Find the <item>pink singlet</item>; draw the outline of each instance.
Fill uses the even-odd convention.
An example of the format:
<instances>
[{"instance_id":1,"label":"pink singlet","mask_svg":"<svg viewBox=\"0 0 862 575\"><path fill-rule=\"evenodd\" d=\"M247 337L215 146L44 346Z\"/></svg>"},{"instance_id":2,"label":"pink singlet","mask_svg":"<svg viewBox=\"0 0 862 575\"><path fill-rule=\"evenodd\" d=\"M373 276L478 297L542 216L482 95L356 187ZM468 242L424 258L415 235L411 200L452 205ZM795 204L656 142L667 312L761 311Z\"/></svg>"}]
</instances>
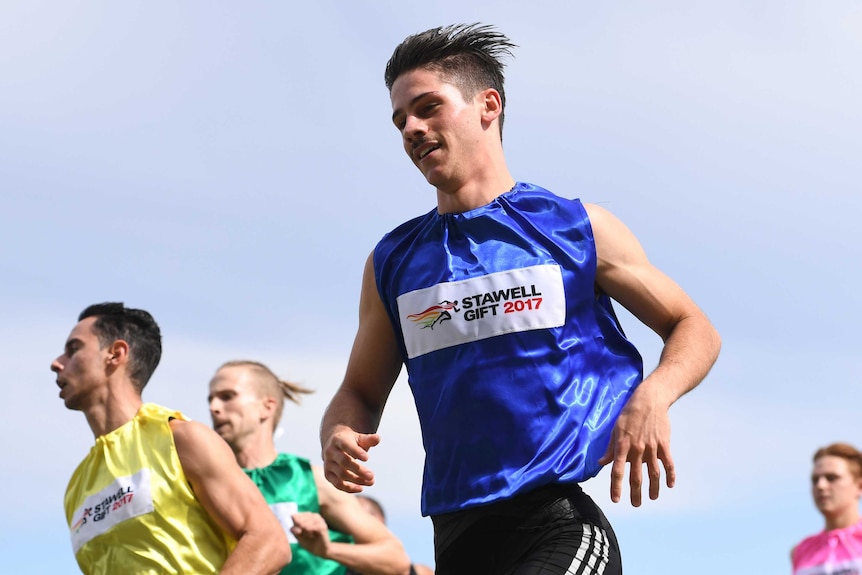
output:
<instances>
[{"instance_id":1,"label":"pink singlet","mask_svg":"<svg viewBox=\"0 0 862 575\"><path fill-rule=\"evenodd\" d=\"M792 553L793 575L862 575L862 521L850 527L821 532L805 539L795 547Z\"/></svg>"}]
</instances>

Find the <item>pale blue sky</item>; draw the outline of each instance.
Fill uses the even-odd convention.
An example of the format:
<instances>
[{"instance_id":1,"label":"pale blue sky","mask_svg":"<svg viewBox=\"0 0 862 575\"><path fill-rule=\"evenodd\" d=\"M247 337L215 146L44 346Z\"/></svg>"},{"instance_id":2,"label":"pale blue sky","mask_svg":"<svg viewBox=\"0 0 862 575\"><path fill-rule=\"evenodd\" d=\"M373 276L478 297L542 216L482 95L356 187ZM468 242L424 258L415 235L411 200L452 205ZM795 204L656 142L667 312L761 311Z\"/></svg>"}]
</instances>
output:
<instances>
[{"instance_id":1,"label":"pale blue sky","mask_svg":"<svg viewBox=\"0 0 862 575\"><path fill-rule=\"evenodd\" d=\"M630 225L655 263L678 281L708 313L724 337L723 356L705 383L671 409L678 486L638 509L610 502L606 473L585 484L617 529L627 575L789 573L789 547L822 526L808 495L809 456L821 445L839 439L862 445L858 416L862 391L860 263L862 259L862 4L857 0L542 2L263 2L242 6L220 2L49 2L5 0L0 8L0 330L6 394L0 409L4 454L0 483L7 500L0 536L4 573L29 574L76 572L61 504L66 481L93 441L82 415L64 410L48 368L82 308L91 303L113 299L150 310L162 326L166 353L144 396L207 422L206 382L220 362L241 357L257 359L319 391L300 408L287 407L279 448L319 460L317 429L322 411L341 378L353 336L362 263L378 239L398 223L433 208L435 195L402 153L381 75L391 50L406 35L442 24L480 21L496 25L520 46L508 68L505 146L514 177L605 206ZM384 417L382 444L371 453L379 484L369 491L386 505L391 526L417 561L433 562L430 520L419 516L422 449L407 383L399 380ZM623 322L651 366L657 361L660 340L624 315Z\"/></svg>"}]
</instances>

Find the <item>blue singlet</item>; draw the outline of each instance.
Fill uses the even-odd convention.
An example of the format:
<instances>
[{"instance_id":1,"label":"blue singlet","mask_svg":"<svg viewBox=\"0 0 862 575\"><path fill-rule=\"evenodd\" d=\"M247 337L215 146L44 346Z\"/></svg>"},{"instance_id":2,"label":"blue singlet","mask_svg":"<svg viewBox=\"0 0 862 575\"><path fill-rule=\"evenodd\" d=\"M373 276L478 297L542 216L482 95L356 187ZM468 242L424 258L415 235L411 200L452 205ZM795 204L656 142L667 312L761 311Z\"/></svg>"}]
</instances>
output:
<instances>
[{"instance_id":1,"label":"blue singlet","mask_svg":"<svg viewBox=\"0 0 862 575\"><path fill-rule=\"evenodd\" d=\"M596 256L594 242L586 211L578 200L563 199L535 185L520 183L485 206L463 213L440 215L434 210L395 229L380 241L373 256L377 285L396 334L419 415L426 455L422 497L422 515L437 515L499 500L551 483L577 483L595 475L621 409L642 378L642 359L622 332L608 297L595 291Z\"/></svg>"}]
</instances>

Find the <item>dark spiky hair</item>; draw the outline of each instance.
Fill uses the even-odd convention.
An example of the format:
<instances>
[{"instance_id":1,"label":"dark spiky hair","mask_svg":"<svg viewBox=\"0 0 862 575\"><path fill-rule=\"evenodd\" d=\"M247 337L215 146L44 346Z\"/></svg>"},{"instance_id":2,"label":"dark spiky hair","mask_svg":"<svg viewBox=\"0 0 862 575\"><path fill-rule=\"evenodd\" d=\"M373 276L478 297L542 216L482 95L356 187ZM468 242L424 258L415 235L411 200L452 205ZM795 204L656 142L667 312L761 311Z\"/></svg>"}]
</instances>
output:
<instances>
[{"instance_id":1,"label":"dark spiky hair","mask_svg":"<svg viewBox=\"0 0 862 575\"><path fill-rule=\"evenodd\" d=\"M420 68L436 71L459 88L465 100L471 98L479 91L490 87L499 92L504 112L505 108L504 75L503 70L505 66L503 58L512 56L512 48L517 47L507 37L488 25L474 24L457 24L434 28L408 37L397 46L386 66L384 78L387 87L391 92L394 82L404 73ZM500 127L502 131L504 113L500 114Z\"/></svg>"}]
</instances>

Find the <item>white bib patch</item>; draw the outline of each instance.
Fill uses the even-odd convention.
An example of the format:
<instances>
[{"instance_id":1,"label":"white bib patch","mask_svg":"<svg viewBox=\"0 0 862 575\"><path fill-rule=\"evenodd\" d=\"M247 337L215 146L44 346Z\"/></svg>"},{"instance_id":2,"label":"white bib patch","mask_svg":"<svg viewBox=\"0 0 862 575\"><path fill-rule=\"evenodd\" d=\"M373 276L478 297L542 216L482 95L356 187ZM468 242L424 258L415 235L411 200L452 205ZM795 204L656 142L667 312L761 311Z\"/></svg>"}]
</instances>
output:
<instances>
[{"instance_id":1,"label":"white bib patch","mask_svg":"<svg viewBox=\"0 0 862 575\"><path fill-rule=\"evenodd\" d=\"M150 480L150 469L144 468L134 474L119 478L98 492L87 497L84 502L73 514L70 528L72 545L75 552L92 539L118 524L129 519L154 511Z\"/></svg>"},{"instance_id":2,"label":"white bib patch","mask_svg":"<svg viewBox=\"0 0 862 575\"><path fill-rule=\"evenodd\" d=\"M560 266L554 264L545 264L494 273L479 277L453 282L446 282L403 294L397 298L399 319L409 359L434 351L507 333L559 327L565 323L565 294Z\"/></svg>"},{"instance_id":3,"label":"white bib patch","mask_svg":"<svg viewBox=\"0 0 862 575\"><path fill-rule=\"evenodd\" d=\"M294 524L292 517L292 515L298 512L298 505L294 502L283 502L269 505L281 524L287 536L290 543L296 543L298 542L296 538L292 533L290 529Z\"/></svg>"}]
</instances>

